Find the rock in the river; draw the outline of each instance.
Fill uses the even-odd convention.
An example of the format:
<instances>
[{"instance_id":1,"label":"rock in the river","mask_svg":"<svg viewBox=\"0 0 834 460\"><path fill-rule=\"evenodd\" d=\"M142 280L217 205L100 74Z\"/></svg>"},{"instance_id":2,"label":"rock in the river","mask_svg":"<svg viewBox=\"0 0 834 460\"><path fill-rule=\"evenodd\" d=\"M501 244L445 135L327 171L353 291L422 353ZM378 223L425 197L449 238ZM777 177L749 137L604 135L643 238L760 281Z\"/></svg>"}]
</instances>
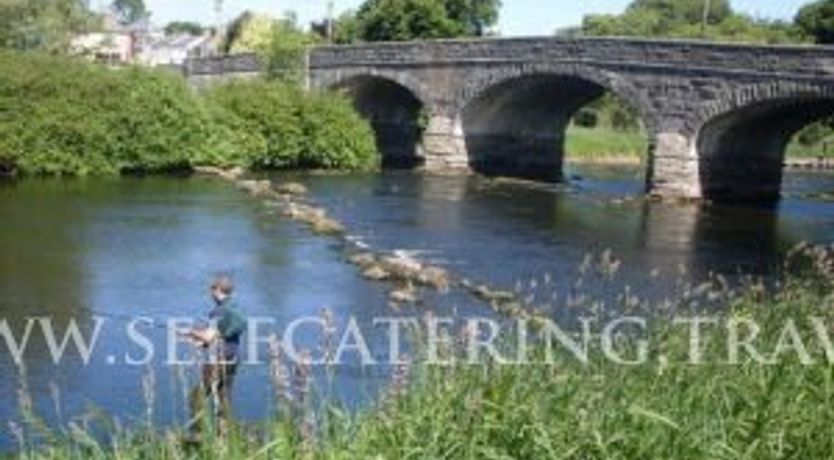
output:
<instances>
[{"instance_id":1,"label":"rock in the river","mask_svg":"<svg viewBox=\"0 0 834 460\"><path fill-rule=\"evenodd\" d=\"M270 194L272 191L271 182L267 180L258 181L256 180L242 180L237 182L237 186L241 189L254 196L264 196Z\"/></svg>"},{"instance_id":2,"label":"rock in the river","mask_svg":"<svg viewBox=\"0 0 834 460\"><path fill-rule=\"evenodd\" d=\"M280 184L275 187L275 191L282 195L299 196L303 196L308 194L308 190L303 184L297 183L289 182Z\"/></svg>"},{"instance_id":3,"label":"rock in the river","mask_svg":"<svg viewBox=\"0 0 834 460\"><path fill-rule=\"evenodd\" d=\"M360 252L352 255L348 257L348 261L352 264L364 269L370 268L376 264L377 260L375 256L371 253L365 252Z\"/></svg>"},{"instance_id":4,"label":"rock in the river","mask_svg":"<svg viewBox=\"0 0 834 460\"><path fill-rule=\"evenodd\" d=\"M520 303L516 302L512 302L507 304L501 304L496 306L497 311L510 317L517 318L526 316L525 313L526 313L523 307Z\"/></svg>"},{"instance_id":5,"label":"rock in the river","mask_svg":"<svg viewBox=\"0 0 834 460\"><path fill-rule=\"evenodd\" d=\"M413 287L413 286L409 285L403 288L393 291L389 294L389 298L394 302L400 304L414 304L418 302L417 294Z\"/></svg>"},{"instance_id":6,"label":"rock in the river","mask_svg":"<svg viewBox=\"0 0 834 460\"><path fill-rule=\"evenodd\" d=\"M211 175L218 176L224 179L232 181L238 180L243 176L245 172L243 168L237 167L229 169L224 169L211 166L195 166L194 171L199 174Z\"/></svg>"},{"instance_id":7,"label":"rock in the river","mask_svg":"<svg viewBox=\"0 0 834 460\"><path fill-rule=\"evenodd\" d=\"M245 174L245 170L241 167L234 167L234 168L223 170L221 176L229 180L237 180L241 178Z\"/></svg>"},{"instance_id":8,"label":"rock in the river","mask_svg":"<svg viewBox=\"0 0 834 460\"><path fill-rule=\"evenodd\" d=\"M328 235L330 236L341 235L345 233L345 228L342 224L335 220L326 216L324 216L313 221L311 225L314 233L321 235Z\"/></svg>"},{"instance_id":9,"label":"rock in the river","mask_svg":"<svg viewBox=\"0 0 834 460\"><path fill-rule=\"evenodd\" d=\"M313 207L305 204L290 202L285 211L285 215L291 219L309 225L315 233L323 235L342 235L345 231L344 226L339 222L329 217L324 209Z\"/></svg>"},{"instance_id":10,"label":"rock in the river","mask_svg":"<svg viewBox=\"0 0 834 460\"><path fill-rule=\"evenodd\" d=\"M392 274L396 278L405 281L417 279L422 266L418 261L408 258L396 256L388 256L381 259L380 263L384 269Z\"/></svg>"},{"instance_id":11,"label":"rock in the river","mask_svg":"<svg viewBox=\"0 0 834 460\"><path fill-rule=\"evenodd\" d=\"M326 212L322 209L299 203L291 203L286 210L286 215L291 219L310 224L319 219L326 217Z\"/></svg>"},{"instance_id":12,"label":"rock in the river","mask_svg":"<svg viewBox=\"0 0 834 460\"><path fill-rule=\"evenodd\" d=\"M417 281L421 284L429 286L439 291L444 292L449 291L450 281L450 275L446 270L436 267L423 267L419 272Z\"/></svg>"},{"instance_id":13,"label":"rock in the river","mask_svg":"<svg viewBox=\"0 0 834 460\"><path fill-rule=\"evenodd\" d=\"M485 285L479 285L471 288L471 292L476 296L486 301L499 303L510 302L516 298L515 294L511 292L494 290Z\"/></svg>"},{"instance_id":14,"label":"rock in the river","mask_svg":"<svg viewBox=\"0 0 834 460\"><path fill-rule=\"evenodd\" d=\"M347 258L348 262L362 269L366 278L378 280L386 279L411 286L417 285L429 287L445 293L449 288L450 282L450 274L441 268L424 265L414 259L400 255L386 256L378 256L371 252L355 252Z\"/></svg>"},{"instance_id":15,"label":"rock in the river","mask_svg":"<svg viewBox=\"0 0 834 460\"><path fill-rule=\"evenodd\" d=\"M380 281L385 280L390 278L390 274L383 269L379 266L372 266L364 271L362 275L366 278L370 280L376 281Z\"/></svg>"}]
</instances>

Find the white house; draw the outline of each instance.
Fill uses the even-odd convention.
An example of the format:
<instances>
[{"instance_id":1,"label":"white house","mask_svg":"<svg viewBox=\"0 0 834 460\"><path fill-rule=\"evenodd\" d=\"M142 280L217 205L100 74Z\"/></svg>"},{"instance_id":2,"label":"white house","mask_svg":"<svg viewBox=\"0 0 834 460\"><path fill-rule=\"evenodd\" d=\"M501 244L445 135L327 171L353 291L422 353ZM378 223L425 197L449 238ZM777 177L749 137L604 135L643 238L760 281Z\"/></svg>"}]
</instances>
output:
<instances>
[{"instance_id":1,"label":"white house","mask_svg":"<svg viewBox=\"0 0 834 460\"><path fill-rule=\"evenodd\" d=\"M206 34L199 36L195 36L187 34L178 34L158 38L150 41L138 57L138 62L149 66L172 65L180 65L190 58L199 58L213 55L217 53L216 40L212 34Z\"/></svg>"},{"instance_id":2,"label":"white house","mask_svg":"<svg viewBox=\"0 0 834 460\"><path fill-rule=\"evenodd\" d=\"M73 52L80 55L86 56L96 61L114 65L129 63L133 61L136 45L136 37L132 32L122 31L108 31L102 32L89 33L77 36L73 39L71 44Z\"/></svg>"},{"instance_id":3,"label":"white house","mask_svg":"<svg viewBox=\"0 0 834 460\"><path fill-rule=\"evenodd\" d=\"M70 43L74 53L88 57L96 61L114 65L131 64L146 45L147 38L150 33L150 24L147 17L133 24L120 24L112 10L103 16L103 25L102 30L75 36Z\"/></svg>"}]
</instances>

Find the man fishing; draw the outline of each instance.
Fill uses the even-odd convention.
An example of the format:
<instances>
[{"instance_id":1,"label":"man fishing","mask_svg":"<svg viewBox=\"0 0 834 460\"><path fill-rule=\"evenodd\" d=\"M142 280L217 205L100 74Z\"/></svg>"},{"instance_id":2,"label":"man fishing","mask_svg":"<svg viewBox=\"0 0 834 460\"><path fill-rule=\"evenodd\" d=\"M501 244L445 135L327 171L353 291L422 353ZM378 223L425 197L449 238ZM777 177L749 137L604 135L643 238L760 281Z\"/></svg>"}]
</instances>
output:
<instances>
[{"instance_id":1,"label":"man fishing","mask_svg":"<svg viewBox=\"0 0 834 460\"><path fill-rule=\"evenodd\" d=\"M202 349L209 351L209 355L201 370L201 382L191 391L190 404L192 412L191 431L196 433L205 423L207 403L212 407L219 433L225 433L231 417L230 397L238 365L241 338L247 327L246 320L231 299L234 288L231 278L219 277L211 285L210 293L215 306L209 313L210 326L183 331L180 335Z\"/></svg>"}]
</instances>

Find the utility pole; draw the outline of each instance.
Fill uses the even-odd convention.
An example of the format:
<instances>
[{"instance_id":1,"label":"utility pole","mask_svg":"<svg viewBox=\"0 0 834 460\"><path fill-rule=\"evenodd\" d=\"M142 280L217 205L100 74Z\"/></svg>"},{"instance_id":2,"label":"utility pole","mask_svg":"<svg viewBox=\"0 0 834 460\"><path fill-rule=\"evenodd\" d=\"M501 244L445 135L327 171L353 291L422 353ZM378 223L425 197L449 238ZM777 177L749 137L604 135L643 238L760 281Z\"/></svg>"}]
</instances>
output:
<instances>
[{"instance_id":1,"label":"utility pole","mask_svg":"<svg viewBox=\"0 0 834 460\"><path fill-rule=\"evenodd\" d=\"M223 16L223 0L215 0L214 4L215 22L215 27L216 39L218 46L218 50L222 46L225 39L226 32L225 28L225 24Z\"/></svg>"},{"instance_id":2,"label":"utility pole","mask_svg":"<svg viewBox=\"0 0 834 460\"><path fill-rule=\"evenodd\" d=\"M327 7L327 16L326 21L327 33L327 39L329 43L333 43L334 29L334 10L335 8L333 0L328 0Z\"/></svg>"},{"instance_id":3,"label":"utility pole","mask_svg":"<svg viewBox=\"0 0 834 460\"><path fill-rule=\"evenodd\" d=\"M704 4L703 17L701 31L702 37L706 38L707 28L709 20L709 16L711 12L711 0L704 0Z\"/></svg>"}]
</instances>

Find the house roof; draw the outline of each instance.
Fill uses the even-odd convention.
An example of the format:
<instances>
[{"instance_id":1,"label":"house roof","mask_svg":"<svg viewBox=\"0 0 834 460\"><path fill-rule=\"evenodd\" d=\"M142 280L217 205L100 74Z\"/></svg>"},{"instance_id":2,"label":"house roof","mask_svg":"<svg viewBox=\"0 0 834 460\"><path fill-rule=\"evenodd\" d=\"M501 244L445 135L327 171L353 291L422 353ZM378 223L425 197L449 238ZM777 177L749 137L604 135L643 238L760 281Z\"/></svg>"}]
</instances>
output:
<instances>
[{"instance_id":1,"label":"house roof","mask_svg":"<svg viewBox=\"0 0 834 460\"><path fill-rule=\"evenodd\" d=\"M205 44L211 41L212 37L209 35L194 36L189 34L178 34L176 35L166 36L151 43L150 47L153 49L184 49L188 50Z\"/></svg>"}]
</instances>

